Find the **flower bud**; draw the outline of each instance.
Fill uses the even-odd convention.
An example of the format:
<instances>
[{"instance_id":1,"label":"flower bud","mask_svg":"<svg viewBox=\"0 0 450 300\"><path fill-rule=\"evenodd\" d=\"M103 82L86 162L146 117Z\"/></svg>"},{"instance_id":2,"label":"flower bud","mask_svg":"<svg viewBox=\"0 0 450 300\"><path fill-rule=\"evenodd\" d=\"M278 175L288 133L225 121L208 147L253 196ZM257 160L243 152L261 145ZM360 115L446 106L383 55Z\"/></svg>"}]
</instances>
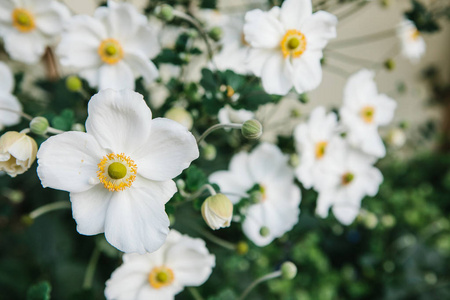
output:
<instances>
[{"instance_id":1,"label":"flower bud","mask_svg":"<svg viewBox=\"0 0 450 300\"><path fill-rule=\"evenodd\" d=\"M222 38L223 34L223 30L219 27L216 26L211 29L208 34L214 41L218 41Z\"/></svg>"},{"instance_id":2,"label":"flower bud","mask_svg":"<svg viewBox=\"0 0 450 300\"><path fill-rule=\"evenodd\" d=\"M179 191L180 190L184 190L186 188L186 184L184 180L183 179L179 179L176 181L176 185Z\"/></svg>"},{"instance_id":3,"label":"flower bud","mask_svg":"<svg viewBox=\"0 0 450 300\"><path fill-rule=\"evenodd\" d=\"M243 255L247 254L247 253L249 249L249 244L244 241L240 241L236 246L236 251L239 255Z\"/></svg>"},{"instance_id":4,"label":"flower bud","mask_svg":"<svg viewBox=\"0 0 450 300\"><path fill-rule=\"evenodd\" d=\"M12 177L14 177L27 171L35 160L37 152L37 145L35 140L23 133L12 131L4 133L0 138L0 171L4 171Z\"/></svg>"},{"instance_id":5,"label":"flower bud","mask_svg":"<svg viewBox=\"0 0 450 300\"><path fill-rule=\"evenodd\" d=\"M270 233L270 231L268 227L264 226L260 228L260 235L263 237L267 237Z\"/></svg>"},{"instance_id":6,"label":"flower bud","mask_svg":"<svg viewBox=\"0 0 450 300\"><path fill-rule=\"evenodd\" d=\"M401 147L406 143L406 140L407 138L405 133L404 130L403 130L399 128L394 128L390 130L387 137L387 143L392 146L396 148L400 148Z\"/></svg>"},{"instance_id":7,"label":"flower bud","mask_svg":"<svg viewBox=\"0 0 450 300\"><path fill-rule=\"evenodd\" d=\"M215 159L217 155L217 151L215 146L211 144L208 144L202 148L203 152L203 155L206 160L210 161Z\"/></svg>"},{"instance_id":8,"label":"flower bud","mask_svg":"<svg viewBox=\"0 0 450 300\"><path fill-rule=\"evenodd\" d=\"M43 135L46 133L49 126L49 123L47 119L43 117L36 117L32 119L29 126L31 131L32 132L39 135Z\"/></svg>"},{"instance_id":9,"label":"flower bud","mask_svg":"<svg viewBox=\"0 0 450 300\"><path fill-rule=\"evenodd\" d=\"M262 134L262 126L260 122L254 119L252 119L243 123L241 130L243 136L248 139L258 139Z\"/></svg>"},{"instance_id":10,"label":"flower bud","mask_svg":"<svg viewBox=\"0 0 450 300\"><path fill-rule=\"evenodd\" d=\"M217 194L207 198L202 205L201 210L203 218L208 225L211 229L216 230L223 227L229 227L233 213L233 205L229 199L225 195L221 194Z\"/></svg>"},{"instance_id":11,"label":"flower bud","mask_svg":"<svg viewBox=\"0 0 450 300\"><path fill-rule=\"evenodd\" d=\"M189 130L191 130L193 125L193 119L190 113L183 108L181 107L173 107L167 111L164 116L169 119L175 121L184 126Z\"/></svg>"},{"instance_id":12,"label":"flower bud","mask_svg":"<svg viewBox=\"0 0 450 300\"><path fill-rule=\"evenodd\" d=\"M296 276L297 272L297 268L293 262L287 261L282 264L281 267L282 278L285 279L289 280L293 279Z\"/></svg>"},{"instance_id":13,"label":"flower bud","mask_svg":"<svg viewBox=\"0 0 450 300\"><path fill-rule=\"evenodd\" d=\"M388 59L384 62L384 66L387 70L391 71L395 69L395 61L392 59Z\"/></svg>"},{"instance_id":14,"label":"flower bud","mask_svg":"<svg viewBox=\"0 0 450 300\"><path fill-rule=\"evenodd\" d=\"M173 8L172 6L165 4L162 5L157 7L156 6L155 12L158 17L164 20L169 22L173 20L174 19L174 15Z\"/></svg>"},{"instance_id":15,"label":"flower bud","mask_svg":"<svg viewBox=\"0 0 450 300\"><path fill-rule=\"evenodd\" d=\"M83 124L79 123L74 123L71 128L72 131L86 132L85 127Z\"/></svg>"},{"instance_id":16,"label":"flower bud","mask_svg":"<svg viewBox=\"0 0 450 300\"><path fill-rule=\"evenodd\" d=\"M66 78L66 86L69 91L76 92L80 91L82 87L82 83L79 77L75 76L76 75L71 75Z\"/></svg>"}]
</instances>

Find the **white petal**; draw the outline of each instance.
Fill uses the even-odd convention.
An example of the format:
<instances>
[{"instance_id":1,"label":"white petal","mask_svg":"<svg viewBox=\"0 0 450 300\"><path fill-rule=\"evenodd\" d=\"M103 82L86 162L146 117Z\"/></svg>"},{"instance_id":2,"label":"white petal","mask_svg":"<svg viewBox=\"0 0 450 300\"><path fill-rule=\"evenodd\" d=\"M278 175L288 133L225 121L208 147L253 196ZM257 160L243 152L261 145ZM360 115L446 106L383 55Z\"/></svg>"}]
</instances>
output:
<instances>
[{"instance_id":1,"label":"white petal","mask_svg":"<svg viewBox=\"0 0 450 300\"><path fill-rule=\"evenodd\" d=\"M375 118L374 122L379 125L385 125L389 124L392 120L394 116L394 112L397 105L395 101L391 98L384 94L381 94L375 99L376 103L376 107Z\"/></svg>"},{"instance_id":2,"label":"white petal","mask_svg":"<svg viewBox=\"0 0 450 300\"><path fill-rule=\"evenodd\" d=\"M106 217L105 230L105 237L109 243L121 251L126 252L137 252L141 254L154 251L161 247L165 240L169 231L169 220L165 210L163 202L167 202L177 190L173 181L161 182L156 182L146 181L145 188L138 184L139 188L132 187L120 192L114 193L109 206ZM145 180L138 176L135 181Z\"/></svg>"},{"instance_id":3,"label":"white petal","mask_svg":"<svg viewBox=\"0 0 450 300\"><path fill-rule=\"evenodd\" d=\"M263 67L261 76L263 88L268 94L285 95L288 93L293 86L292 81L293 72L292 67L288 60L289 58L284 59L280 50L280 53L274 55L269 58L265 63Z\"/></svg>"},{"instance_id":4,"label":"white petal","mask_svg":"<svg viewBox=\"0 0 450 300\"><path fill-rule=\"evenodd\" d=\"M150 271L151 267L142 260L140 259L136 260L141 264L127 263L125 261L125 256L130 254L124 254L124 263L111 274L111 278L106 281L105 295L108 300L112 299L119 300L136 300L138 294L141 290L149 285L148 280L148 274ZM147 269L146 272L142 272L140 266L148 267L148 271Z\"/></svg>"},{"instance_id":5,"label":"white petal","mask_svg":"<svg viewBox=\"0 0 450 300\"><path fill-rule=\"evenodd\" d=\"M146 24L146 19L143 15L139 14L136 8L132 4L128 3L118 3L114 5L109 5L113 2L110 1L108 4L108 9L104 21L109 30L109 33L111 37L120 41L126 40L128 38L135 35L139 28L145 24Z\"/></svg>"},{"instance_id":6,"label":"white petal","mask_svg":"<svg viewBox=\"0 0 450 300\"><path fill-rule=\"evenodd\" d=\"M1 77L0 84L0 94L7 93L12 93L14 86L14 79L13 74L10 69L4 62L0 62L0 79ZM1 106L1 101L0 104Z\"/></svg>"},{"instance_id":7,"label":"white petal","mask_svg":"<svg viewBox=\"0 0 450 300\"><path fill-rule=\"evenodd\" d=\"M124 61L122 60L113 65L105 64L102 65L99 70L99 90L108 89L110 88L115 90L128 89L134 90L135 86L135 77L129 65Z\"/></svg>"},{"instance_id":8,"label":"white petal","mask_svg":"<svg viewBox=\"0 0 450 300\"><path fill-rule=\"evenodd\" d=\"M136 162L138 166L138 173L149 179L156 180L169 180L179 175L184 169L188 167L192 161L198 158L199 154L198 147L195 139L191 133L182 125L174 121L164 118L152 119L150 135L143 145L131 155L136 158Z\"/></svg>"},{"instance_id":9,"label":"white petal","mask_svg":"<svg viewBox=\"0 0 450 300\"><path fill-rule=\"evenodd\" d=\"M335 204L332 208L333 213L337 220L344 225L350 225L358 215L360 210L359 206L352 205L351 203L338 203L340 204Z\"/></svg>"},{"instance_id":10,"label":"white petal","mask_svg":"<svg viewBox=\"0 0 450 300\"><path fill-rule=\"evenodd\" d=\"M99 71L97 67L90 67L90 68L80 71L78 75L82 78L86 80L91 87L96 87L98 86L99 76Z\"/></svg>"},{"instance_id":11,"label":"white petal","mask_svg":"<svg viewBox=\"0 0 450 300\"><path fill-rule=\"evenodd\" d=\"M140 26L134 34L129 36L123 41L123 45L125 49L141 52L145 54L146 58L152 58L156 56L161 50L160 43L159 45L157 31L153 29L148 26Z\"/></svg>"},{"instance_id":12,"label":"white petal","mask_svg":"<svg viewBox=\"0 0 450 300\"><path fill-rule=\"evenodd\" d=\"M2 107L14 110L20 112L22 112L22 106L16 97L10 94L2 93L0 91L0 108ZM0 109L0 130L3 125L10 126L18 124L20 122L21 118L19 114ZM8 79L7 77L6 80Z\"/></svg>"},{"instance_id":13,"label":"white petal","mask_svg":"<svg viewBox=\"0 0 450 300\"><path fill-rule=\"evenodd\" d=\"M49 9L53 1L51 0L38 0L40 1L32 0L21 0L22 6L30 10L35 13L40 13L45 11Z\"/></svg>"},{"instance_id":14,"label":"white petal","mask_svg":"<svg viewBox=\"0 0 450 300\"><path fill-rule=\"evenodd\" d=\"M304 24L301 27L301 31L305 36L307 40L307 50L321 50L325 47L329 40L336 37L336 30L337 20L336 16L326 12L322 11L318 11L311 16L305 20Z\"/></svg>"},{"instance_id":15,"label":"white petal","mask_svg":"<svg viewBox=\"0 0 450 300\"><path fill-rule=\"evenodd\" d=\"M280 18L286 30L293 29L299 29L305 21L312 13L312 7L311 0L287 0L282 3L281 10Z\"/></svg>"},{"instance_id":16,"label":"white petal","mask_svg":"<svg viewBox=\"0 0 450 300\"><path fill-rule=\"evenodd\" d=\"M159 75L158 70L152 61L141 53L137 51L132 52L127 50L124 59L134 72L137 76L136 77L142 76L146 84L148 85L154 81Z\"/></svg>"},{"instance_id":17,"label":"white petal","mask_svg":"<svg viewBox=\"0 0 450 300\"><path fill-rule=\"evenodd\" d=\"M104 188L103 184L98 184L93 187L85 191L76 193L74 192L70 193L70 199L72 203L72 207L73 217L77 224L77 230L80 234L87 235L95 235L104 232L104 227L106 215L110 201L110 200L114 193Z\"/></svg>"},{"instance_id":18,"label":"white petal","mask_svg":"<svg viewBox=\"0 0 450 300\"><path fill-rule=\"evenodd\" d=\"M38 165L37 172L43 186L71 192L83 192L93 187L88 181L92 178L97 178L98 164L106 153L91 135L79 132L66 132L61 134L51 137L41 144L40 148L37 155L38 161Z\"/></svg>"},{"instance_id":19,"label":"white petal","mask_svg":"<svg viewBox=\"0 0 450 300\"><path fill-rule=\"evenodd\" d=\"M303 93L314 89L318 87L321 82L322 78L322 68L320 62L321 56L322 58L322 53L318 51L305 51L299 59L294 59L293 64L293 78L292 80L295 88L298 93Z\"/></svg>"},{"instance_id":20,"label":"white petal","mask_svg":"<svg viewBox=\"0 0 450 300\"><path fill-rule=\"evenodd\" d=\"M217 171L210 175L209 180L212 183L219 185L221 193L225 194L233 203L238 203L240 199L246 196L246 193L255 183L250 182L248 178L240 175L242 174L226 171Z\"/></svg>"},{"instance_id":21,"label":"white petal","mask_svg":"<svg viewBox=\"0 0 450 300\"><path fill-rule=\"evenodd\" d=\"M262 11L258 9L250 11L245 14L245 24L243 28L244 35L246 40L252 47L272 49L280 47L280 43L285 33L283 28L281 24L278 20L268 13Z\"/></svg>"},{"instance_id":22,"label":"white petal","mask_svg":"<svg viewBox=\"0 0 450 300\"><path fill-rule=\"evenodd\" d=\"M274 55L278 54L277 51L270 50L264 49L253 48L248 52L247 65L249 70L255 75L259 77L261 77L263 68L266 62Z\"/></svg>"},{"instance_id":23,"label":"white petal","mask_svg":"<svg viewBox=\"0 0 450 300\"><path fill-rule=\"evenodd\" d=\"M63 23L70 17L70 12L64 4L54 1L49 8L41 13L36 14L36 25L39 30L48 35L55 35L61 33Z\"/></svg>"},{"instance_id":24,"label":"white petal","mask_svg":"<svg viewBox=\"0 0 450 300\"><path fill-rule=\"evenodd\" d=\"M88 133L93 135L99 143L103 147L117 153L124 153L128 156L146 142L149 136L150 132L152 114L141 94L128 90L117 91L109 89L101 91L92 97L88 105L88 117L86 121L86 129Z\"/></svg>"},{"instance_id":25,"label":"white petal","mask_svg":"<svg viewBox=\"0 0 450 300\"><path fill-rule=\"evenodd\" d=\"M154 289L149 286L146 286L140 290L139 294L137 296L134 300L147 300L151 299L164 300L174 300L175 295L182 291L184 287L178 286L180 285L176 286L173 284L170 285L159 289Z\"/></svg>"},{"instance_id":26,"label":"white petal","mask_svg":"<svg viewBox=\"0 0 450 300\"><path fill-rule=\"evenodd\" d=\"M13 0L6 0L0 2L0 24L2 20L5 23L10 23L11 21L11 13L15 8L15 4L14 6Z\"/></svg>"},{"instance_id":27,"label":"white petal","mask_svg":"<svg viewBox=\"0 0 450 300\"><path fill-rule=\"evenodd\" d=\"M17 31L12 31L4 37L5 48L10 57L15 60L23 62L29 64L34 64L38 62L41 58L44 53L47 43L46 39L42 36L36 31L29 33L21 33Z\"/></svg>"},{"instance_id":28,"label":"white petal","mask_svg":"<svg viewBox=\"0 0 450 300\"><path fill-rule=\"evenodd\" d=\"M279 171L284 168L287 164L287 157L284 156L278 147L272 144L267 143L263 143L253 150L253 151L249 156L249 169L254 182L260 183L265 181L269 181L276 178L279 175L281 175Z\"/></svg>"}]
</instances>

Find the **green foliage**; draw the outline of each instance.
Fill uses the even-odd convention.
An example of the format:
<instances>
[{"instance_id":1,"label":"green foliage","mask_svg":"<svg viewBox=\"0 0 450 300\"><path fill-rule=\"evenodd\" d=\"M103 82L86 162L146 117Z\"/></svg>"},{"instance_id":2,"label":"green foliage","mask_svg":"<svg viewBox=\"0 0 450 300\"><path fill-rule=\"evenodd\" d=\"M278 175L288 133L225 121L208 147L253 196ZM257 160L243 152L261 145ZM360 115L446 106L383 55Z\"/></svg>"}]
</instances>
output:
<instances>
[{"instance_id":1,"label":"green foliage","mask_svg":"<svg viewBox=\"0 0 450 300\"><path fill-rule=\"evenodd\" d=\"M405 15L409 20L413 21L419 31L422 32L432 33L438 31L440 28L433 15L423 4L416 0L411 0L412 5L412 9L406 12L405 11Z\"/></svg>"},{"instance_id":2,"label":"green foliage","mask_svg":"<svg viewBox=\"0 0 450 300\"><path fill-rule=\"evenodd\" d=\"M44 281L30 287L28 290L27 295L27 300L50 300L50 298L51 286L49 282L45 281Z\"/></svg>"}]
</instances>

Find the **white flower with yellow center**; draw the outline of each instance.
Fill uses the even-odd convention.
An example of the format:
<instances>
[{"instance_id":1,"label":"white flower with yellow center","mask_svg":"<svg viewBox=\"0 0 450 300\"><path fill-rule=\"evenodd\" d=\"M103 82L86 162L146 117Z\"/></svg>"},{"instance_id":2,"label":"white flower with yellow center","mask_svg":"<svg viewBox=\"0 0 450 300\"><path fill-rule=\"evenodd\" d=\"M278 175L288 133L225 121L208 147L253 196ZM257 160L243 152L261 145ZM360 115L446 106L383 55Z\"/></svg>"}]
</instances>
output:
<instances>
[{"instance_id":1,"label":"white flower with yellow center","mask_svg":"<svg viewBox=\"0 0 450 300\"><path fill-rule=\"evenodd\" d=\"M109 243L124 252L137 252L142 253L155 251L162 245L169 231L169 220L163 207L176 191L176 186L171 179L179 175L199 154L195 138L185 127L172 120L162 118L152 119L152 114L141 95L129 90L115 91L107 88L92 97L88 105L88 117L86 123L86 132L68 132L51 137L41 145L38 154L38 174L43 186L61 190L69 191L72 204L73 216L77 223L78 232L85 235L94 235L104 232Z\"/></svg>"},{"instance_id":2,"label":"white flower with yellow center","mask_svg":"<svg viewBox=\"0 0 450 300\"><path fill-rule=\"evenodd\" d=\"M15 125L19 123L21 119L20 115L18 113L12 112L10 110L22 112L22 106L16 97L12 94L14 87L14 78L12 73L8 66L2 62L0 62L0 126L0 131L6 126L10 126ZM3 107L9 110L2 110Z\"/></svg>"},{"instance_id":3,"label":"white flower with yellow center","mask_svg":"<svg viewBox=\"0 0 450 300\"><path fill-rule=\"evenodd\" d=\"M158 70L150 59L158 54L160 49L155 30L149 26L147 18L138 12L133 5L126 3L117 3L113 1L108 1L108 7L99 7L95 12L94 17L80 15L73 17L67 26L57 50L62 65L77 69L81 77L87 80L92 87L96 87L100 89L113 88L117 90L125 88L135 89L135 79L142 76L146 84L153 82L158 76Z\"/></svg>"},{"instance_id":4,"label":"white flower with yellow center","mask_svg":"<svg viewBox=\"0 0 450 300\"><path fill-rule=\"evenodd\" d=\"M426 45L424 40L417 28L413 22L407 19L405 19L398 25L397 30L397 35L400 40L401 44L401 52L403 56L407 58L413 63L418 63L421 57L426 51Z\"/></svg>"},{"instance_id":5,"label":"white flower with yellow center","mask_svg":"<svg viewBox=\"0 0 450 300\"><path fill-rule=\"evenodd\" d=\"M108 300L142 300L146 299L165 300L173 300L176 294L180 293L186 286L201 286L209 277L215 264L215 256L209 253L204 241L200 239L181 234L175 230L171 230L164 245L154 253L147 253L142 255L136 254L124 254L123 259L123 264L112 273L111 277L106 283L105 295Z\"/></svg>"},{"instance_id":6,"label":"white flower with yellow center","mask_svg":"<svg viewBox=\"0 0 450 300\"><path fill-rule=\"evenodd\" d=\"M384 157L386 153L385 147L378 131L379 126L387 125L393 119L396 102L385 94L378 94L376 83L373 79L375 72L364 69L349 77L344 92L344 103L340 110L341 121L347 130L347 139L352 146L360 149L367 154L377 157Z\"/></svg>"},{"instance_id":7,"label":"white flower with yellow center","mask_svg":"<svg viewBox=\"0 0 450 300\"><path fill-rule=\"evenodd\" d=\"M379 185L383 182L383 177L380 171L373 166L375 159L349 146L345 141L340 138L335 138L330 143L329 147L333 149L327 161L326 170L323 174L322 180L318 182L316 186L319 193L316 209L316 213L323 218L327 217L329 208L332 207L333 214L343 225L350 225L359 213L362 199L365 195L375 196L378 191Z\"/></svg>"},{"instance_id":8,"label":"white flower with yellow center","mask_svg":"<svg viewBox=\"0 0 450 300\"><path fill-rule=\"evenodd\" d=\"M26 63L31 64L37 63L44 53L46 47L52 44L57 36L61 33L63 24L70 17L70 13L67 7L58 1L50 0L2 0L0 3L0 35L4 40L6 50L12 59Z\"/></svg>"},{"instance_id":9,"label":"white flower with yellow center","mask_svg":"<svg viewBox=\"0 0 450 300\"><path fill-rule=\"evenodd\" d=\"M249 239L259 246L265 246L291 229L298 221L301 196L299 188L294 183L294 175L288 164L288 159L274 144L262 143L250 153L240 152L233 157L230 163L229 171L217 171L209 176L210 182L218 184L222 193L226 195L234 203L238 203L241 198L251 197L254 201L248 208L242 225L243 231ZM252 191L250 196L248 193L254 186L259 186L258 191Z\"/></svg>"},{"instance_id":10,"label":"white flower with yellow center","mask_svg":"<svg viewBox=\"0 0 450 300\"><path fill-rule=\"evenodd\" d=\"M328 146L330 141L337 133L337 118L336 114L332 113L327 114L325 108L321 106L314 109L311 114L308 123L300 123L295 129L294 134L294 138L297 151L300 155L300 162L295 171L296 176L305 188L311 188L322 179L323 165L326 164L326 159L328 155Z\"/></svg>"},{"instance_id":11,"label":"white flower with yellow center","mask_svg":"<svg viewBox=\"0 0 450 300\"><path fill-rule=\"evenodd\" d=\"M281 7L274 7L268 12L264 12L258 9L248 12L245 17L244 34L247 42L251 48L248 60L248 67L256 76L261 77L263 86L266 92L271 94L286 95L293 86L299 94L316 88L322 80L322 71L320 61L323 55L322 50L330 40L336 36L337 17L322 10L312 14L311 0L285 0Z\"/></svg>"}]
</instances>

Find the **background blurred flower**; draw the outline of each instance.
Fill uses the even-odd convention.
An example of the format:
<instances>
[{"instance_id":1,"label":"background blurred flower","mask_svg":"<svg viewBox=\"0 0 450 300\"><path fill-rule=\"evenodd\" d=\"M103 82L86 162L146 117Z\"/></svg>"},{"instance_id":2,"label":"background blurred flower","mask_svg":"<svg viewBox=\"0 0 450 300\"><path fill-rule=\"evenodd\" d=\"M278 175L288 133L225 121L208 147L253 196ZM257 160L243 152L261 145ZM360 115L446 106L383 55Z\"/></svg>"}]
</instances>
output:
<instances>
[{"instance_id":1,"label":"background blurred flower","mask_svg":"<svg viewBox=\"0 0 450 300\"><path fill-rule=\"evenodd\" d=\"M11 126L19 123L21 119L20 113L22 112L22 106L16 97L12 94L14 87L14 78L12 73L8 66L4 63L0 62L0 120L0 131L6 126ZM15 111L17 112L12 112L8 110L11 110ZM1 109L2 108L6 108L7 110Z\"/></svg>"},{"instance_id":2,"label":"background blurred flower","mask_svg":"<svg viewBox=\"0 0 450 300\"><path fill-rule=\"evenodd\" d=\"M405 18L397 27L397 35L400 40L401 44L401 52L403 56L407 58L413 63L418 63L420 59L426 50L426 45L424 40L419 31L413 22Z\"/></svg>"}]
</instances>

